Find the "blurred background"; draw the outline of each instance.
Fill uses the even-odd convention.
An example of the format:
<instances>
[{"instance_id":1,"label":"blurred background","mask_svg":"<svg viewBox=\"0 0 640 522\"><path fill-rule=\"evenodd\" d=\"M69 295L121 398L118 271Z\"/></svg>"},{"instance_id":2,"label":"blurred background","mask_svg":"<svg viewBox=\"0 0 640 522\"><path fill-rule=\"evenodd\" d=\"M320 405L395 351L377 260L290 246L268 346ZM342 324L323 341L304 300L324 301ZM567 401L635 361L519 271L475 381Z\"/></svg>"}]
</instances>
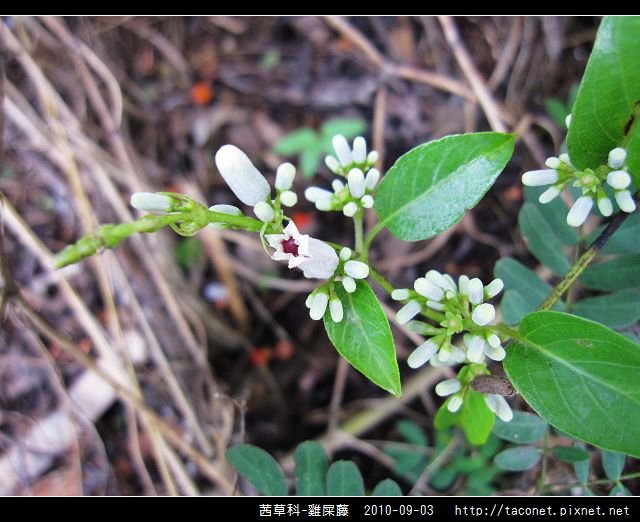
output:
<instances>
[{"instance_id":1,"label":"blurred background","mask_svg":"<svg viewBox=\"0 0 640 522\"><path fill-rule=\"evenodd\" d=\"M507 475L490 463L501 442L493 437L487 447L475 450L458 437L444 439L432 431L432 420L438 404L431 391L444 369L407 370L404 360L416 341L392 324L403 378L404 398L395 400L347 366L341 367L321 323L309 320L304 298L317 284L265 256L257 236L239 232L207 230L185 239L168 230L126 240L120 247L61 270L52 268L51 256L100 224L135 219L128 199L135 190L185 192L205 202L239 204L215 169L212 154L226 142L240 146L272 183L277 165L288 160L299 166L295 189L301 198L292 215L302 232L327 240L350 243L352 231L342 214L318 213L301 195L308 185L328 186L332 177L322 162L332 134L363 135L379 153L382 172L411 147L448 134L489 130L517 132L516 154L490 193L460 223L431 241L410 244L382 233L373 245L372 262L399 288L430 268L491 280L494 262L507 254L535 267L517 232L517 213L523 201L519 176L559 150L565 134L564 124L599 24L596 18L270 17L2 17L0 24L0 148L2 319L0 338L0 494L71 495L231 494L240 491L223 452L232 445L247 441L269 451L290 472L292 451L300 441L318 438L334 458L348 457L357 463L368 487L392 475L406 492L457 494L535 494L539 470ZM572 467L559 461L546 470L548 483L567 484Z\"/></svg>"}]
</instances>

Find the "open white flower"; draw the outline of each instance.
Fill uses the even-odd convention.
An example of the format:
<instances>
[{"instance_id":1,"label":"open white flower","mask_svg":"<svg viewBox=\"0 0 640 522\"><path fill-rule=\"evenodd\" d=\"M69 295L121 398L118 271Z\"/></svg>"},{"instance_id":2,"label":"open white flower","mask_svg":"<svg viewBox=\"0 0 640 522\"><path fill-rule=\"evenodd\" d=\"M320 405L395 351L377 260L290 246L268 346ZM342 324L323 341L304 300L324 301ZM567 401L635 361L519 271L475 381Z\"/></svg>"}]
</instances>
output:
<instances>
[{"instance_id":1,"label":"open white flower","mask_svg":"<svg viewBox=\"0 0 640 522\"><path fill-rule=\"evenodd\" d=\"M304 276L308 278L327 279L333 275L339 263L339 259L334 249L326 243L299 232L295 224L291 220L281 234L269 234L264 236L268 243L275 251L272 255L273 260L287 260L289 268L299 267L303 272Z\"/></svg>"}]
</instances>

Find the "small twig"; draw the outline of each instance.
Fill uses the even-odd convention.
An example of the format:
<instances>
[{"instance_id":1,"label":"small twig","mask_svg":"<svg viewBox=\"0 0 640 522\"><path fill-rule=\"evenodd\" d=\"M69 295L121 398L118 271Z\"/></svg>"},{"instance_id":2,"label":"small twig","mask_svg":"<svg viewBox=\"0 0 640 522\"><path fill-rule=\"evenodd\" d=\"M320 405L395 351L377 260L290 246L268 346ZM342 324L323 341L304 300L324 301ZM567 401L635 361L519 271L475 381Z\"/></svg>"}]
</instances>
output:
<instances>
[{"instance_id":1,"label":"small twig","mask_svg":"<svg viewBox=\"0 0 640 522\"><path fill-rule=\"evenodd\" d=\"M438 469L448 460L450 456L457 448L460 443L460 439L458 434L456 434L447 445L440 454L433 458L426 466L410 491L408 495L411 496L423 491L432 474Z\"/></svg>"},{"instance_id":2,"label":"small twig","mask_svg":"<svg viewBox=\"0 0 640 522\"><path fill-rule=\"evenodd\" d=\"M347 360L339 356L337 366L333 390L329 407L329 412L327 432L330 433L334 432L337 428L339 422L340 412L340 408L344 393L345 386L349 368Z\"/></svg>"},{"instance_id":3,"label":"small twig","mask_svg":"<svg viewBox=\"0 0 640 522\"><path fill-rule=\"evenodd\" d=\"M445 16L440 16L439 20L446 38L463 73L468 80L493 130L500 132L508 132L502 121L500 110L474 64L464 44L461 39L455 23L451 17Z\"/></svg>"}]
</instances>

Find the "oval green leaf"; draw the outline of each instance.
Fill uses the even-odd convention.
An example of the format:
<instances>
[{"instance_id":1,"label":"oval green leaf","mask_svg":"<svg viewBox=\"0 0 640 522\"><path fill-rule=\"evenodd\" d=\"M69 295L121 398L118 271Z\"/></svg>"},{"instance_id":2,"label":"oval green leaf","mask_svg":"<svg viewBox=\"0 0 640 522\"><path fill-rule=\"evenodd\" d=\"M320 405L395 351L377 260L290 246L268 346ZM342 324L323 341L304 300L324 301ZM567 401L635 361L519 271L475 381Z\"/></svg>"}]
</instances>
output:
<instances>
[{"instance_id":1,"label":"oval green leaf","mask_svg":"<svg viewBox=\"0 0 640 522\"><path fill-rule=\"evenodd\" d=\"M231 466L235 469L261 493L268 496L284 496L288 493L284 475L279 465L271 455L262 449L248 444L238 445L227 450L226 457Z\"/></svg>"},{"instance_id":2,"label":"oval green leaf","mask_svg":"<svg viewBox=\"0 0 640 522\"><path fill-rule=\"evenodd\" d=\"M534 205L542 214L545 220L553 230L555 236L565 245L573 246L578 243L578 236L577 229L568 225L566 221L566 217L569 209L562 198L557 198L546 204L539 203L539 196L549 187L534 187L524 186L524 191L525 201Z\"/></svg>"},{"instance_id":3,"label":"oval green leaf","mask_svg":"<svg viewBox=\"0 0 640 522\"><path fill-rule=\"evenodd\" d=\"M587 267L580 277L580 280L584 286L591 289L612 291L633 288L640 286L640 254L620 256L614 259Z\"/></svg>"},{"instance_id":4,"label":"oval green leaf","mask_svg":"<svg viewBox=\"0 0 640 522\"><path fill-rule=\"evenodd\" d=\"M449 399L445 401L438 411L434 421L434 425L437 430L442 430L455 425L461 427L469 443L476 445L482 445L486 443L491 433L495 420L495 414L490 410L486 404L484 395L469 389L465 393L462 406L457 412L453 413L448 410L447 406Z\"/></svg>"},{"instance_id":5,"label":"oval green leaf","mask_svg":"<svg viewBox=\"0 0 640 522\"><path fill-rule=\"evenodd\" d=\"M355 368L377 385L396 396L401 396L400 378L393 339L388 321L375 294L364 280L360 280L354 293L348 293L339 285L335 285L336 292L342 303L344 311L343 321L336 323L332 322L328 309L324 317L324 324L329 338L340 354Z\"/></svg>"},{"instance_id":6,"label":"oval green leaf","mask_svg":"<svg viewBox=\"0 0 640 522\"><path fill-rule=\"evenodd\" d=\"M328 471L326 479L326 487L327 495L332 496L360 496L364 495L364 485L362 477L356 466L352 461L338 461L332 464Z\"/></svg>"},{"instance_id":7,"label":"oval green leaf","mask_svg":"<svg viewBox=\"0 0 640 522\"><path fill-rule=\"evenodd\" d=\"M477 133L450 136L418 146L401 156L386 174L377 189L374 208L380 220L380 226L385 226L398 238L409 241L416 241L433 237L459 221L466 210L472 208L491 187L513 153L515 139L513 135L498 133Z\"/></svg>"},{"instance_id":8,"label":"oval green leaf","mask_svg":"<svg viewBox=\"0 0 640 522\"><path fill-rule=\"evenodd\" d=\"M640 253L640 243L637 239L640 235L640 213L636 212L628 216L620 227L609 239L601 251L601 255L632 254L636 254ZM588 236L587 244L592 244L606 227L602 226L596 229Z\"/></svg>"},{"instance_id":9,"label":"oval green leaf","mask_svg":"<svg viewBox=\"0 0 640 522\"><path fill-rule=\"evenodd\" d=\"M605 17L601 23L573 109L567 140L570 157L575 166L582 169L589 167L593 168L606 163L609 151L624 144L627 150L627 164L636 184L640 186L640 136L637 119L640 115L640 35L640 17Z\"/></svg>"},{"instance_id":10,"label":"oval green leaf","mask_svg":"<svg viewBox=\"0 0 640 522\"><path fill-rule=\"evenodd\" d=\"M582 484L586 484L589 478L590 460L589 459L580 461L573 463L574 470L576 474L578 481Z\"/></svg>"},{"instance_id":11,"label":"oval green leaf","mask_svg":"<svg viewBox=\"0 0 640 522\"><path fill-rule=\"evenodd\" d=\"M391 479L385 479L378 483L375 487L370 496L404 496L400 487L396 482Z\"/></svg>"},{"instance_id":12,"label":"oval green leaf","mask_svg":"<svg viewBox=\"0 0 640 522\"><path fill-rule=\"evenodd\" d=\"M603 468L607 477L612 480L617 480L619 479L625 464L625 455L621 453L604 450L602 452L602 460Z\"/></svg>"},{"instance_id":13,"label":"oval green leaf","mask_svg":"<svg viewBox=\"0 0 640 522\"><path fill-rule=\"evenodd\" d=\"M520 324L520 339L508 345L504 368L513 385L535 411L549 423L572 436L599 447L640 457L640 387L634 385L640 374L640 347L623 336L595 322L558 312L542 311L528 314Z\"/></svg>"},{"instance_id":14,"label":"oval green leaf","mask_svg":"<svg viewBox=\"0 0 640 522\"><path fill-rule=\"evenodd\" d=\"M556 234L554 229L537 206L531 203L525 203L520 212L518 221L520 231L525 241L530 252L544 265L551 269L553 273L559 276L564 276L568 271L570 266L561 241Z\"/></svg>"},{"instance_id":15,"label":"oval green leaf","mask_svg":"<svg viewBox=\"0 0 640 522\"><path fill-rule=\"evenodd\" d=\"M502 439L518 444L531 444L536 442L541 439L546 431L548 426L546 422L538 416L532 413L518 411L514 411L513 419L509 422L504 422L497 418L493 431L493 433Z\"/></svg>"},{"instance_id":16,"label":"oval green leaf","mask_svg":"<svg viewBox=\"0 0 640 522\"><path fill-rule=\"evenodd\" d=\"M573 307L572 312L576 315L599 322L613 328L623 328L631 325L640 319L640 291L636 290L624 290L611 294L588 298L578 301Z\"/></svg>"},{"instance_id":17,"label":"oval green leaf","mask_svg":"<svg viewBox=\"0 0 640 522\"><path fill-rule=\"evenodd\" d=\"M572 447L558 446L553 448L553 452L556 457L557 458L562 461L572 463L584 461L589 461L589 453L583 449L579 447Z\"/></svg>"},{"instance_id":18,"label":"oval green leaf","mask_svg":"<svg viewBox=\"0 0 640 522\"><path fill-rule=\"evenodd\" d=\"M511 448L504 450L496 455L494 462L500 469L507 471L524 471L533 468L540 460L542 453L540 449L529 446L521 446L519 447Z\"/></svg>"},{"instance_id":19,"label":"oval green leaf","mask_svg":"<svg viewBox=\"0 0 640 522\"><path fill-rule=\"evenodd\" d=\"M329 465L327 456L321 444L314 441L307 441L300 444L296 449L294 455L296 483L296 489L297 495L310 496L322 496L326 495L325 482L326 484L326 476Z\"/></svg>"},{"instance_id":20,"label":"oval green leaf","mask_svg":"<svg viewBox=\"0 0 640 522\"><path fill-rule=\"evenodd\" d=\"M633 496L633 495L622 483L618 483L613 487L608 496Z\"/></svg>"}]
</instances>

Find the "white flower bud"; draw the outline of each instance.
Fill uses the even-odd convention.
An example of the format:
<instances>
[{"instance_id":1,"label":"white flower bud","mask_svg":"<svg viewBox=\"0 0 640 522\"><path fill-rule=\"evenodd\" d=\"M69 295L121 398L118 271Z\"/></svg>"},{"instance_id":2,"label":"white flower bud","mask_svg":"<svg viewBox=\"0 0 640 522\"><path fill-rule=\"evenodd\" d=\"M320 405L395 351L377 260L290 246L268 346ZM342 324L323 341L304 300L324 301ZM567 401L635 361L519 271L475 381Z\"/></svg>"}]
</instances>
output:
<instances>
[{"instance_id":1,"label":"white flower bud","mask_svg":"<svg viewBox=\"0 0 640 522\"><path fill-rule=\"evenodd\" d=\"M166 212L172 207L172 199L168 196L160 194L147 192L136 192L131 195L130 202L131 206L139 210L147 211Z\"/></svg>"},{"instance_id":2,"label":"white flower bud","mask_svg":"<svg viewBox=\"0 0 640 522\"><path fill-rule=\"evenodd\" d=\"M488 298L492 298L502 291L504 287L504 282L499 278L497 278L492 281L484 288L485 296Z\"/></svg>"},{"instance_id":3,"label":"white flower bud","mask_svg":"<svg viewBox=\"0 0 640 522\"><path fill-rule=\"evenodd\" d=\"M345 216L349 217L353 217L358 211L358 205L354 202L350 202L346 204L345 204L342 211Z\"/></svg>"},{"instance_id":4,"label":"white flower bud","mask_svg":"<svg viewBox=\"0 0 640 522\"><path fill-rule=\"evenodd\" d=\"M405 304L396 314L396 321L401 325L405 324L415 317L419 313L421 309L421 305L417 301L413 300Z\"/></svg>"},{"instance_id":5,"label":"white flower bud","mask_svg":"<svg viewBox=\"0 0 640 522\"><path fill-rule=\"evenodd\" d=\"M442 274L435 270L430 270L425 274L425 278L444 290L451 290L457 292L456 286L452 279L448 279Z\"/></svg>"},{"instance_id":6,"label":"white flower bud","mask_svg":"<svg viewBox=\"0 0 640 522\"><path fill-rule=\"evenodd\" d=\"M340 164L339 161L333 156L329 155L327 156L326 156L324 160L327 167L330 171L334 173L338 173L340 168Z\"/></svg>"},{"instance_id":7,"label":"white flower bud","mask_svg":"<svg viewBox=\"0 0 640 522\"><path fill-rule=\"evenodd\" d=\"M414 288L416 292L425 297L433 301L441 301L444 297L444 292L441 288L425 278L417 278L414 283Z\"/></svg>"},{"instance_id":8,"label":"white flower bud","mask_svg":"<svg viewBox=\"0 0 640 522\"><path fill-rule=\"evenodd\" d=\"M426 302L426 306L434 310L439 311L444 311L446 306L442 303L436 301L428 300Z\"/></svg>"},{"instance_id":9,"label":"white flower bud","mask_svg":"<svg viewBox=\"0 0 640 522\"><path fill-rule=\"evenodd\" d=\"M372 149L367 156L367 163L372 165L376 163L378 161L379 155L377 151L373 150Z\"/></svg>"},{"instance_id":10,"label":"white flower bud","mask_svg":"<svg viewBox=\"0 0 640 522\"><path fill-rule=\"evenodd\" d=\"M365 263L358 261L350 260L345 263L344 268L345 273L351 277L355 279L363 279L369 276L369 266Z\"/></svg>"},{"instance_id":11,"label":"white flower bud","mask_svg":"<svg viewBox=\"0 0 640 522\"><path fill-rule=\"evenodd\" d=\"M305 301L305 306L310 309L314 301L317 294L315 292L311 292L307 297Z\"/></svg>"},{"instance_id":12,"label":"white flower bud","mask_svg":"<svg viewBox=\"0 0 640 522\"><path fill-rule=\"evenodd\" d=\"M330 299L329 304L330 315L333 322L338 323L342 321L343 317L343 305L338 297L334 297Z\"/></svg>"},{"instance_id":13,"label":"white flower bud","mask_svg":"<svg viewBox=\"0 0 640 522\"><path fill-rule=\"evenodd\" d=\"M469 361L476 363L480 363L482 359L485 346L485 341L478 336L471 336L466 355Z\"/></svg>"},{"instance_id":14,"label":"white flower bud","mask_svg":"<svg viewBox=\"0 0 640 522\"><path fill-rule=\"evenodd\" d=\"M427 340L412 352L407 359L407 363L410 368L415 369L425 364L438 350L438 346L431 340Z\"/></svg>"},{"instance_id":15,"label":"white flower bud","mask_svg":"<svg viewBox=\"0 0 640 522\"><path fill-rule=\"evenodd\" d=\"M468 291L469 299L472 304L479 304L483 302L484 298L484 288L482 283L479 278L474 278L469 281L468 286Z\"/></svg>"},{"instance_id":16,"label":"white flower bud","mask_svg":"<svg viewBox=\"0 0 640 522\"><path fill-rule=\"evenodd\" d=\"M316 320L322 319L326 311L328 303L329 298L326 292L320 291L315 297L311 305L310 310L310 315L311 319Z\"/></svg>"},{"instance_id":17,"label":"white flower bud","mask_svg":"<svg viewBox=\"0 0 640 522\"><path fill-rule=\"evenodd\" d=\"M332 199L326 198L328 199L322 199L315 202L315 206L317 210L322 211L331 211L333 208L333 204L331 200Z\"/></svg>"},{"instance_id":18,"label":"white flower bud","mask_svg":"<svg viewBox=\"0 0 640 522\"><path fill-rule=\"evenodd\" d=\"M287 207L292 207L296 205L298 201L298 198L296 193L287 189L280 194L280 200L282 204Z\"/></svg>"},{"instance_id":19,"label":"white flower bud","mask_svg":"<svg viewBox=\"0 0 640 522\"><path fill-rule=\"evenodd\" d=\"M571 122L572 116L571 114L568 114L565 119L565 125L568 130L569 127Z\"/></svg>"},{"instance_id":20,"label":"white flower bud","mask_svg":"<svg viewBox=\"0 0 640 522\"><path fill-rule=\"evenodd\" d=\"M506 352L503 347L499 345L495 347L489 345L485 347L484 352L486 356L495 361L501 361L506 357Z\"/></svg>"},{"instance_id":21,"label":"white flower bud","mask_svg":"<svg viewBox=\"0 0 640 522\"><path fill-rule=\"evenodd\" d=\"M329 200L333 197L333 193L327 190L316 187L308 187L304 193L306 199L312 203L316 203L321 200Z\"/></svg>"},{"instance_id":22,"label":"white flower bud","mask_svg":"<svg viewBox=\"0 0 640 522\"><path fill-rule=\"evenodd\" d=\"M610 151L608 157L608 166L613 169L617 169L621 168L624 164L626 160L627 155L626 150L620 147L617 147Z\"/></svg>"},{"instance_id":23,"label":"white flower bud","mask_svg":"<svg viewBox=\"0 0 640 522\"><path fill-rule=\"evenodd\" d=\"M225 145L218 150L215 156L215 162L218 170L238 199L247 205L254 206L259 202L263 202L270 196L270 188L268 182L252 163L245 153L238 148L232 145Z\"/></svg>"},{"instance_id":24,"label":"white flower bud","mask_svg":"<svg viewBox=\"0 0 640 522\"><path fill-rule=\"evenodd\" d=\"M337 193L341 192L344 188L345 187L344 183L340 180L336 179L332 181L331 185L334 192Z\"/></svg>"},{"instance_id":25,"label":"white flower bud","mask_svg":"<svg viewBox=\"0 0 640 522\"><path fill-rule=\"evenodd\" d=\"M510 422L513 417L513 413L510 407L504 398L499 395L491 394L485 396L485 401L490 410L496 414L503 422Z\"/></svg>"},{"instance_id":26,"label":"white flower bud","mask_svg":"<svg viewBox=\"0 0 640 522\"><path fill-rule=\"evenodd\" d=\"M611 200L605 195L602 195L602 197L599 197L597 201L598 208L601 214L606 217L611 216L613 212L613 208Z\"/></svg>"},{"instance_id":27,"label":"white flower bud","mask_svg":"<svg viewBox=\"0 0 640 522\"><path fill-rule=\"evenodd\" d=\"M296 173L296 169L292 164L287 162L280 165L277 170L276 174L275 185L276 189L282 191L289 190L291 187Z\"/></svg>"},{"instance_id":28,"label":"white flower bud","mask_svg":"<svg viewBox=\"0 0 640 522\"><path fill-rule=\"evenodd\" d=\"M439 396L443 397L451 395L458 392L462 387L460 382L456 379L448 379L437 384L435 388L435 393Z\"/></svg>"},{"instance_id":29,"label":"white flower bud","mask_svg":"<svg viewBox=\"0 0 640 522\"><path fill-rule=\"evenodd\" d=\"M379 180L380 176L380 172L376 169L372 167L367 173L365 177L365 184L366 188L370 191L374 190Z\"/></svg>"},{"instance_id":30,"label":"white flower bud","mask_svg":"<svg viewBox=\"0 0 640 522\"><path fill-rule=\"evenodd\" d=\"M634 212L636 208L636 204L631 195L630 191L626 190L615 192L615 198L617 203L621 210L625 212L630 213Z\"/></svg>"},{"instance_id":31,"label":"white flower bud","mask_svg":"<svg viewBox=\"0 0 640 522\"><path fill-rule=\"evenodd\" d=\"M353 148L352 155L353 161L358 163L362 163L366 160L367 156L367 149L366 140L362 137L359 136L354 139L353 144Z\"/></svg>"},{"instance_id":32,"label":"white flower bud","mask_svg":"<svg viewBox=\"0 0 640 522\"><path fill-rule=\"evenodd\" d=\"M362 171L358 168L354 168L349 171L348 177L348 181L349 191L352 197L357 199L361 197L365 194L365 188L364 175Z\"/></svg>"},{"instance_id":33,"label":"white flower bud","mask_svg":"<svg viewBox=\"0 0 640 522\"><path fill-rule=\"evenodd\" d=\"M450 353L450 363L456 364L464 362L466 358L466 352L457 346L452 345Z\"/></svg>"},{"instance_id":34,"label":"white flower bud","mask_svg":"<svg viewBox=\"0 0 640 522\"><path fill-rule=\"evenodd\" d=\"M372 208L374 204L374 200L372 196L367 194L361 197L360 202L363 208Z\"/></svg>"},{"instance_id":35,"label":"white flower bud","mask_svg":"<svg viewBox=\"0 0 640 522\"><path fill-rule=\"evenodd\" d=\"M345 166L351 164L353 160L351 150L347 141L345 137L341 135L335 135L332 140L332 144L341 165Z\"/></svg>"},{"instance_id":36,"label":"white flower bud","mask_svg":"<svg viewBox=\"0 0 640 522\"><path fill-rule=\"evenodd\" d=\"M561 162L568 166L573 166L570 159L569 154L565 153L562 153L558 158Z\"/></svg>"},{"instance_id":37,"label":"white flower bud","mask_svg":"<svg viewBox=\"0 0 640 522\"><path fill-rule=\"evenodd\" d=\"M555 170L551 169L544 169L542 170L537 170L525 172L522 176L522 184L529 186L536 186L549 185L555 183L558 179L558 174Z\"/></svg>"},{"instance_id":38,"label":"white flower bud","mask_svg":"<svg viewBox=\"0 0 640 522\"><path fill-rule=\"evenodd\" d=\"M209 207L210 211L231 215L238 216L242 216L242 211L238 208L232 205L222 204L219 204ZM220 229L224 229L228 226L224 223L210 223L209 227L220 230Z\"/></svg>"},{"instance_id":39,"label":"white flower bud","mask_svg":"<svg viewBox=\"0 0 640 522\"><path fill-rule=\"evenodd\" d=\"M455 395L450 398L448 403L447 408L449 412L454 413L458 411L462 405L463 401L462 397L459 395Z\"/></svg>"},{"instance_id":40,"label":"white flower bud","mask_svg":"<svg viewBox=\"0 0 640 522\"><path fill-rule=\"evenodd\" d=\"M408 289L394 289L391 294L391 298L396 301L402 301L408 299L410 295L410 293Z\"/></svg>"},{"instance_id":41,"label":"white flower bud","mask_svg":"<svg viewBox=\"0 0 640 522\"><path fill-rule=\"evenodd\" d=\"M477 306L474 310L472 314L472 319L476 324L480 326L484 326L492 322L495 318L495 309L492 304L484 303Z\"/></svg>"},{"instance_id":42,"label":"white flower bud","mask_svg":"<svg viewBox=\"0 0 640 522\"><path fill-rule=\"evenodd\" d=\"M593 199L589 196L581 196L574 203L567 216L566 221L569 226L578 227L582 225L586 220L593 205Z\"/></svg>"},{"instance_id":43,"label":"white flower bud","mask_svg":"<svg viewBox=\"0 0 640 522\"><path fill-rule=\"evenodd\" d=\"M353 278L346 276L341 281L344 288L347 293L351 293L355 292L356 288L356 282Z\"/></svg>"},{"instance_id":44,"label":"white flower bud","mask_svg":"<svg viewBox=\"0 0 640 522\"><path fill-rule=\"evenodd\" d=\"M461 275L459 278L458 283L459 293L464 295L468 295L469 290L468 289L470 279L465 275Z\"/></svg>"},{"instance_id":45,"label":"white flower bud","mask_svg":"<svg viewBox=\"0 0 640 522\"><path fill-rule=\"evenodd\" d=\"M545 166L546 166L551 169L556 169L561 166L561 161L556 157L551 156L553 157L546 158L548 159L545 162Z\"/></svg>"},{"instance_id":46,"label":"white flower bud","mask_svg":"<svg viewBox=\"0 0 640 522\"><path fill-rule=\"evenodd\" d=\"M339 253L339 257L342 261L346 261L350 259L352 255L352 251L351 249L347 247L343 247L340 251Z\"/></svg>"},{"instance_id":47,"label":"white flower bud","mask_svg":"<svg viewBox=\"0 0 640 522\"><path fill-rule=\"evenodd\" d=\"M625 171L621 170L615 170L608 173L607 178L607 183L613 188L617 190L621 190L625 189L629 186L631 182L631 178L629 174Z\"/></svg>"},{"instance_id":48,"label":"white flower bud","mask_svg":"<svg viewBox=\"0 0 640 522\"><path fill-rule=\"evenodd\" d=\"M490 346L496 348L501 345L501 341L499 337L495 334L492 333L487 337L487 341Z\"/></svg>"},{"instance_id":49,"label":"white flower bud","mask_svg":"<svg viewBox=\"0 0 640 522\"><path fill-rule=\"evenodd\" d=\"M539 202L542 204L546 204L552 201L559 195L560 195L561 191L558 187L554 186L549 188L539 196Z\"/></svg>"},{"instance_id":50,"label":"white flower bud","mask_svg":"<svg viewBox=\"0 0 640 522\"><path fill-rule=\"evenodd\" d=\"M260 201L255 205L253 210L255 214L261 221L266 222L271 222L275 216L274 211L270 204L264 201Z\"/></svg>"}]
</instances>

